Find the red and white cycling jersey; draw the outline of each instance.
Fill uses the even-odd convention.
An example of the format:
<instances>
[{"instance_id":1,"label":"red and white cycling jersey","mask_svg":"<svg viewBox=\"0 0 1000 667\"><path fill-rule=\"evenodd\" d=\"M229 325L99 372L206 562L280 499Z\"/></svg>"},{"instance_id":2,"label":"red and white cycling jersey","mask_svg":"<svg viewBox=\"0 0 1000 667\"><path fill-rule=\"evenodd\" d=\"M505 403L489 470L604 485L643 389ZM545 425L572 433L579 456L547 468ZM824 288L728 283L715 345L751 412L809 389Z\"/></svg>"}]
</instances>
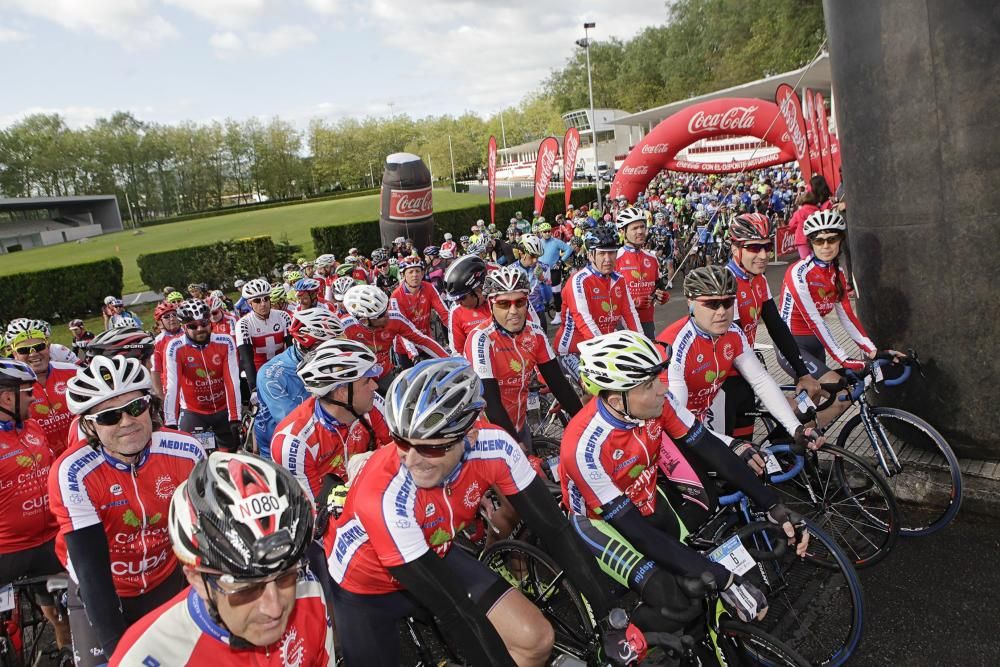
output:
<instances>
[{"instance_id":1,"label":"red and white cycling jersey","mask_svg":"<svg viewBox=\"0 0 1000 667\"><path fill-rule=\"evenodd\" d=\"M436 312L442 323L448 323L448 311L436 289L428 282L422 281L417 291L411 293L405 285L401 283L391 294L391 299L395 301L395 308L422 332L430 335L431 317L431 311Z\"/></svg>"},{"instance_id":2,"label":"red and white cycling jersey","mask_svg":"<svg viewBox=\"0 0 1000 667\"><path fill-rule=\"evenodd\" d=\"M232 338L226 335L213 333L205 345L194 344L186 335L172 339L165 350L164 417L167 424L177 424L181 411L208 415L228 410L228 421L239 421L241 406L236 346Z\"/></svg>"},{"instance_id":3,"label":"red and white cycling jersey","mask_svg":"<svg viewBox=\"0 0 1000 667\"><path fill-rule=\"evenodd\" d=\"M756 275L747 272L732 259L727 266L736 279L737 284L735 320L742 330L751 348L754 344L763 304L773 298L771 291L764 274Z\"/></svg>"},{"instance_id":4,"label":"red and white cycling jersey","mask_svg":"<svg viewBox=\"0 0 1000 667\"><path fill-rule=\"evenodd\" d=\"M321 586L314 576L307 570L302 573L296 586L296 600L288 618L286 630L280 639L270 646L232 646L230 632L215 621L204 602L190 586L130 627L121 638L109 663L110 667L178 667L182 666L199 667L206 665L214 667L327 667L334 664L334 646L332 629Z\"/></svg>"},{"instance_id":5,"label":"red and white cycling jersey","mask_svg":"<svg viewBox=\"0 0 1000 667\"><path fill-rule=\"evenodd\" d=\"M60 525L56 541L56 553L76 581L73 565L68 561L65 534L97 524L101 525L106 535L111 559L111 570L116 592L123 597L134 597L155 588L171 574L177 565L168 534L167 520L170 501L175 488L188 478L195 464L206 455L201 446L190 434L168 429L153 431L151 441L134 465L122 463L102 451L85 446L64 452L53 464L48 481L52 511Z\"/></svg>"},{"instance_id":6,"label":"red and white cycling jersey","mask_svg":"<svg viewBox=\"0 0 1000 667\"><path fill-rule=\"evenodd\" d=\"M835 310L842 325L857 345L868 354L877 349L864 330L854 312L847 295L848 289L846 275L843 270L811 256L791 264L786 272L783 283L779 310L783 320L787 323L792 334L796 336L816 336L837 363L850 370L863 370L865 361L850 358L836 340L823 318ZM842 295L838 301L835 281L839 281Z\"/></svg>"},{"instance_id":7,"label":"red and white cycling jersey","mask_svg":"<svg viewBox=\"0 0 1000 667\"><path fill-rule=\"evenodd\" d=\"M619 249L616 264L616 271L625 279L627 288L637 311L640 322L651 322L654 317L654 295L659 274L659 262L654 253L647 250L627 245Z\"/></svg>"},{"instance_id":8,"label":"red and white cycling jersey","mask_svg":"<svg viewBox=\"0 0 1000 667\"><path fill-rule=\"evenodd\" d=\"M528 389L533 373L539 365L554 359L555 355L542 327L535 322L527 321L522 331L515 335L510 334L498 326L492 318L472 331L467 339L464 354L472 365L476 375L483 379L494 379L498 382L503 405L516 429L520 430L526 422Z\"/></svg>"},{"instance_id":9,"label":"red and white cycling jersey","mask_svg":"<svg viewBox=\"0 0 1000 667\"><path fill-rule=\"evenodd\" d=\"M449 346L455 355L461 355L465 349L466 339L473 330L485 322L492 321L492 313L488 303L485 299L477 308L469 308L457 305L450 310L447 324L448 330Z\"/></svg>"},{"instance_id":10,"label":"red and white cycling jersey","mask_svg":"<svg viewBox=\"0 0 1000 667\"><path fill-rule=\"evenodd\" d=\"M372 411L350 424L343 424L328 414L316 397L310 397L285 417L275 430L270 449L272 459L291 472L310 498L315 501L323 485L325 476L331 474L347 482L347 462L351 456L376 449L392 441L384 416L384 401L377 393Z\"/></svg>"},{"instance_id":11,"label":"red and white cycling jersey","mask_svg":"<svg viewBox=\"0 0 1000 667\"><path fill-rule=\"evenodd\" d=\"M331 576L343 588L353 593L375 595L397 591L403 588L388 570L415 560L432 548L440 556L446 555L456 534L473 521L485 492L494 485L506 496L525 490L535 477L535 473L517 443L503 430L488 424L481 424L476 441L466 453L460 465L441 486L429 489L418 488L406 467L402 465L396 446L384 447L374 453L352 483L343 512L335 528L328 531L324 540Z\"/></svg>"},{"instance_id":12,"label":"red and white cycling jersey","mask_svg":"<svg viewBox=\"0 0 1000 667\"><path fill-rule=\"evenodd\" d=\"M164 357L167 343L183 333L183 328L179 328L176 332L171 333L164 330L157 334L154 340L154 347L152 359L152 371L161 375L164 373Z\"/></svg>"},{"instance_id":13,"label":"red and white cycling jersey","mask_svg":"<svg viewBox=\"0 0 1000 667\"><path fill-rule=\"evenodd\" d=\"M440 358L449 356L445 350L434 340L418 330L407 318L390 306L388 319L383 327L376 329L364 325L354 318L343 320L344 330L343 338L359 341L369 347L375 355L382 368L380 379L392 371L390 351L397 338L402 338L433 357Z\"/></svg>"},{"instance_id":14,"label":"red and white cycling jersey","mask_svg":"<svg viewBox=\"0 0 1000 667\"><path fill-rule=\"evenodd\" d=\"M29 419L24 422L22 428L16 429L12 421L0 421L0 506L3 510L0 514L0 554L9 554L33 548L51 540L56 534L58 527L50 509L48 485L48 475L54 457L50 449L44 432L38 423Z\"/></svg>"},{"instance_id":15,"label":"red and white cycling jersey","mask_svg":"<svg viewBox=\"0 0 1000 667\"><path fill-rule=\"evenodd\" d=\"M257 371L264 363L286 349L285 338L291 323L291 317L289 313L277 308L272 308L267 318L263 320L252 311L244 316L237 322L236 335L236 346L250 345L253 350L254 367Z\"/></svg>"},{"instance_id":16,"label":"red and white cycling jersey","mask_svg":"<svg viewBox=\"0 0 1000 667\"><path fill-rule=\"evenodd\" d=\"M620 321L625 329L642 332L638 314L626 287L625 279L615 271L605 277L589 265L570 276L569 285L564 285L561 293L563 301L561 326L556 335L556 350L561 354L578 354L578 343L617 329Z\"/></svg>"},{"instance_id":17,"label":"red and white cycling jersey","mask_svg":"<svg viewBox=\"0 0 1000 667\"><path fill-rule=\"evenodd\" d=\"M45 385L35 381L33 388L30 418L38 423L46 434L49 446L55 455L64 451L70 424L74 415L69 411L65 394L68 380L74 377L79 367L75 365L56 362L50 362Z\"/></svg>"},{"instance_id":18,"label":"red and white cycling jersey","mask_svg":"<svg viewBox=\"0 0 1000 667\"><path fill-rule=\"evenodd\" d=\"M612 414L599 399L590 400L570 421L563 435L558 468L564 503L574 513L596 519L602 518L599 509L621 495L626 495L645 517L652 514L656 506L656 479L662 441L683 438L695 422L688 413L686 422L677 412L672 397L667 397L662 416L639 424L624 422ZM677 471L686 480L689 476L698 481L693 471L683 474Z\"/></svg>"},{"instance_id":19,"label":"red and white cycling jersey","mask_svg":"<svg viewBox=\"0 0 1000 667\"><path fill-rule=\"evenodd\" d=\"M237 322L237 318L231 313L225 312L219 320L211 322L211 329L212 333L227 335L235 339Z\"/></svg>"}]
</instances>

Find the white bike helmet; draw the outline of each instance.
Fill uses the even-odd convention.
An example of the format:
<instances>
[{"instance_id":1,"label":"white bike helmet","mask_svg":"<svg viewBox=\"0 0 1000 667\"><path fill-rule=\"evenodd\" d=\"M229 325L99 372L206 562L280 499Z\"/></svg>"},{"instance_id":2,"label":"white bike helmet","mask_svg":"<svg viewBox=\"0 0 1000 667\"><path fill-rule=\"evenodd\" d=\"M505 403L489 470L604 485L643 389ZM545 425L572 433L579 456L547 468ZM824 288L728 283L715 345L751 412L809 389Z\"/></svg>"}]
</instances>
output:
<instances>
[{"instance_id":1,"label":"white bike helmet","mask_svg":"<svg viewBox=\"0 0 1000 667\"><path fill-rule=\"evenodd\" d=\"M126 314L116 314L109 319L109 328L115 329L118 328L141 328L140 322L130 315Z\"/></svg>"},{"instance_id":2,"label":"white bike helmet","mask_svg":"<svg viewBox=\"0 0 1000 667\"><path fill-rule=\"evenodd\" d=\"M540 257L544 252L541 238L534 234L525 234L521 236L519 243L523 252L536 257Z\"/></svg>"},{"instance_id":3,"label":"white bike helmet","mask_svg":"<svg viewBox=\"0 0 1000 667\"><path fill-rule=\"evenodd\" d=\"M241 291L242 297L248 301L252 299L266 296L270 296L272 287L267 280L260 278L256 278L245 283Z\"/></svg>"},{"instance_id":4,"label":"white bike helmet","mask_svg":"<svg viewBox=\"0 0 1000 667\"><path fill-rule=\"evenodd\" d=\"M315 263L316 268L331 266L335 265L335 256L331 254L323 254L316 258Z\"/></svg>"},{"instance_id":5,"label":"white bike helmet","mask_svg":"<svg viewBox=\"0 0 1000 667\"><path fill-rule=\"evenodd\" d=\"M656 343L639 333L627 330L623 330L602 335L579 344L580 358L579 369L583 384L589 393L596 395L601 390L625 392L647 381L663 371L668 363L669 353L665 359Z\"/></svg>"},{"instance_id":6,"label":"white bike helmet","mask_svg":"<svg viewBox=\"0 0 1000 667\"><path fill-rule=\"evenodd\" d=\"M371 319L379 317L385 313L389 305L388 296L375 285L364 285L356 285L347 290L342 300L345 308L353 317Z\"/></svg>"},{"instance_id":7,"label":"white bike helmet","mask_svg":"<svg viewBox=\"0 0 1000 667\"><path fill-rule=\"evenodd\" d=\"M830 210L822 210L812 214L803 222L803 232L807 237L817 233L825 231L842 233L846 231L846 223L843 217L837 212Z\"/></svg>"},{"instance_id":8,"label":"white bike helmet","mask_svg":"<svg viewBox=\"0 0 1000 667\"><path fill-rule=\"evenodd\" d=\"M626 229L628 225L634 222L646 222L646 216L640 209L633 207L628 207L618 212L616 220L616 226L618 230L622 231Z\"/></svg>"},{"instance_id":9,"label":"white bike helmet","mask_svg":"<svg viewBox=\"0 0 1000 667\"><path fill-rule=\"evenodd\" d=\"M500 294L515 292L529 293L530 287L526 274L514 265L493 270L488 273L483 288L483 296L494 296Z\"/></svg>"},{"instance_id":10,"label":"white bike helmet","mask_svg":"<svg viewBox=\"0 0 1000 667\"><path fill-rule=\"evenodd\" d=\"M385 419L392 435L403 440L451 440L460 437L470 429L486 407L481 381L465 358L453 358L425 360L404 371L393 381L386 395Z\"/></svg>"},{"instance_id":11,"label":"white bike helmet","mask_svg":"<svg viewBox=\"0 0 1000 667\"><path fill-rule=\"evenodd\" d=\"M379 377L384 369L377 363L376 355L363 343L347 339L335 339L323 342L315 351L312 357L298 366L297 372L305 387L314 396L321 397L325 396L341 385L353 382L364 377Z\"/></svg>"},{"instance_id":12,"label":"white bike helmet","mask_svg":"<svg viewBox=\"0 0 1000 667\"><path fill-rule=\"evenodd\" d=\"M89 366L82 368L67 383L66 396L68 409L75 415L85 414L95 406L110 399L136 391L148 394L152 388L149 372L139 360L120 356L109 357L97 356L90 361Z\"/></svg>"},{"instance_id":13,"label":"white bike helmet","mask_svg":"<svg viewBox=\"0 0 1000 667\"><path fill-rule=\"evenodd\" d=\"M439 252L439 257L442 259L452 259L454 256L451 250L445 249L441 249Z\"/></svg>"},{"instance_id":14,"label":"white bike helmet","mask_svg":"<svg viewBox=\"0 0 1000 667\"><path fill-rule=\"evenodd\" d=\"M346 293L350 288L354 287L357 283L351 276L341 276L334 281L333 288L334 297L336 301L342 302Z\"/></svg>"}]
</instances>

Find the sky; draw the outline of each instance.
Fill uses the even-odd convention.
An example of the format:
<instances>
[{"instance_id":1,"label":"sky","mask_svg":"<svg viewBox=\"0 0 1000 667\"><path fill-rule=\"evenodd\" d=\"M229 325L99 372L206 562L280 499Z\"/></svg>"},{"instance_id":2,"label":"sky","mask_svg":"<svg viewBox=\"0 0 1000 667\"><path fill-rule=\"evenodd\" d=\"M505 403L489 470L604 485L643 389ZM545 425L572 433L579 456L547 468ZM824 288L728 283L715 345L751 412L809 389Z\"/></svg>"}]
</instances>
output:
<instances>
[{"instance_id":1,"label":"sky","mask_svg":"<svg viewBox=\"0 0 1000 667\"><path fill-rule=\"evenodd\" d=\"M627 38L666 19L665 0L189 0L0 0L0 128L32 113L60 113L71 127L82 127L117 110L129 110L142 120L165 123L278 116L303 127L314 117L332 121L347 117L383 116L406 113L412 117L473 112L486 116L518 102L572 55L585 21L596 21L593 39Z\"/></svg>"}]
</instances>

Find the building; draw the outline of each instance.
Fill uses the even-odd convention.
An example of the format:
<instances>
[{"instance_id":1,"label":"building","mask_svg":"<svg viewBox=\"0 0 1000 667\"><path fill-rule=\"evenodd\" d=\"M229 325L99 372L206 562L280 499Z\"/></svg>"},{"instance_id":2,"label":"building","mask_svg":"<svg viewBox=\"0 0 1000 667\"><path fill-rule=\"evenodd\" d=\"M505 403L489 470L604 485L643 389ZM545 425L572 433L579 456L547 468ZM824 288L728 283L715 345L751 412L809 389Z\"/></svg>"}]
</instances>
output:
<instances>
[{"instance_id":1,"label":"building","mask_svg":"<svg viewBox=\"0 0 1000 667\"><path fill-rule=\"evenodd\" d=\"M0 198L0 254L36 247L52 245L123 230L123 226L116 195L95 195L91 196L11 198Z\"/></svg>"}]
</instances>

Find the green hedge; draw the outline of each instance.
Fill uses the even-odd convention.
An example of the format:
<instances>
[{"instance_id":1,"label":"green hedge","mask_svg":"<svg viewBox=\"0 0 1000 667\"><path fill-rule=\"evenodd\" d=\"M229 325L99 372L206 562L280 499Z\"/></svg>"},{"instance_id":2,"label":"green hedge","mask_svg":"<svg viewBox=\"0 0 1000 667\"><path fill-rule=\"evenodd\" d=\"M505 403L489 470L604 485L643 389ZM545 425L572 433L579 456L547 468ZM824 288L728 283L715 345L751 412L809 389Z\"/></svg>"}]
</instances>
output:
<instances>
[{"instance_id":1,"label":"green hedge","mask_svg":"<svg viewBox=\"0 0 1000 667\"><path fill-rule=\"evenodd\" d=\"M18 317L31 317L54 321L62 321L100 311L105 295L122 295L123 281L123 267L119 258L112 257L97 261L5 276L0 276L0 321L6 322Z\"/></svg>"},{"instance_id":2,"label":"green hedge","mask_svg":"<svg viewBox=\"0 0 1000 667\"><path fill-rule=\"evenodd\" d=\"M338 256L345 254L348 248L356 247L365 255L382 244L377 220L347 224L310 228L316 254L332 253ZM485 203L434 213L435 229L434 237L440 242L444 233L451 232L456 239L468 234L471 226L478 219L489 220L489 204ZM519 210L529 219L534 203L533 196L520 198L496 200L496 219L498 228L505 232L510 221ZM547 194L544 210L547 220L552 220L556 213L564 210L564 194L561 190ZM596 191L593 187L572 190L571 201L575 207L596 200Z\"/></svg>"},{"instance_id":3,"label":"green hedge","mask_svg":"<svg viewBox=\"0 0 1000 667\"><path fill-rule=\"evenodd\" d=\"M296 205L307 203L344 199L374 195L380 192L379 188L345 192L329 195L320 195L304 199L285 200L248 205L204 210L198 212L163 218L158 218L144 221L140 223L140 227L147 227L218 216Z\"/></svg>"},{"instance_id":4,"label":"green hedge","mask_svg":"<svg viewBox=\"0 0 1000 667\"><path fill-rule=\"evenodd\" d=\"M244 278L267 275L278 261L278 251L270 236L258 236L141 255L136 260L143 283L155 290L170 285L181 289L192 282L203 282L214 288L226 284L231 284L236 277Z\"/></svg>"}]
</instances>

